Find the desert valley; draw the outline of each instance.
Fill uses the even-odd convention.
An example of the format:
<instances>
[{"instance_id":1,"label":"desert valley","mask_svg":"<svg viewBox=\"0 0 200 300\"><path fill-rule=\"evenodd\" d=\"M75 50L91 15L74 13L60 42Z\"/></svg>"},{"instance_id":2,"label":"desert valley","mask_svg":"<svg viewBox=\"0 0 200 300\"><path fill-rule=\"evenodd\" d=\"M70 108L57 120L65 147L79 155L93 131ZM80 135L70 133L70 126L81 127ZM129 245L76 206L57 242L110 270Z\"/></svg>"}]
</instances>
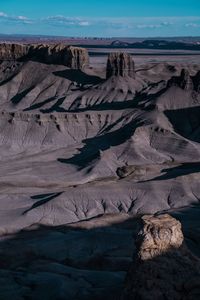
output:
<instances>
[{"instance_id":1,"label":"desert valley","mask_svg":"<svg viewBox=\"0 0 200 300\"><path fill-rule=\"evenodd\" d=\"M74 40L57 42L50 40L42 43L37 41L1 41L0 48L0 237L1 266L0 271L0 299L33 300L112 300L116 299L175 300L197 300L200 296L200 183L200 47L197 42L177 41L153 42L143 41L94 41ZM143 236L142 242L138 237L138 232Z\"/></svg>"}]
</instances>

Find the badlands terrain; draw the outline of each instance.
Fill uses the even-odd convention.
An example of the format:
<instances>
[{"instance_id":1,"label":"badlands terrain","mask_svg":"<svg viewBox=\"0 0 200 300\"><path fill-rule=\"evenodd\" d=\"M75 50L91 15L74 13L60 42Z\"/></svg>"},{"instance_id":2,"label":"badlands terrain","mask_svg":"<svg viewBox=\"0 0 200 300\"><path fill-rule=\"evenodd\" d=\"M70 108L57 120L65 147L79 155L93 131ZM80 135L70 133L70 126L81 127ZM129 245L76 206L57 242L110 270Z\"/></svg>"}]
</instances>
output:
<instances>
[{"instance_id":1,"label":"badlands terrain","mask_svg":"<svg viewBox=\"0 0 200 300\"><path fill-rule=\"evenodd\" d=\"M181 222L186 244L197 260L200 255L200 206L200 59L199 52L165 53L152 52L148 55L139 55L135 57L132 50L110 50L105 53L90 49L91 57L85 48L63 45L13 44L1 43L0 48L0 236L0 299L33 300L83 300L121 299L127 273L137 250L134 241L138 232L139 218L144 215L168 213ZM129 298L124 293L123 299L198 299L199 295L192 294L191 298L171 297L171 295L148 298L146 294L137 298Z\"/></svg>"}]
</instances>

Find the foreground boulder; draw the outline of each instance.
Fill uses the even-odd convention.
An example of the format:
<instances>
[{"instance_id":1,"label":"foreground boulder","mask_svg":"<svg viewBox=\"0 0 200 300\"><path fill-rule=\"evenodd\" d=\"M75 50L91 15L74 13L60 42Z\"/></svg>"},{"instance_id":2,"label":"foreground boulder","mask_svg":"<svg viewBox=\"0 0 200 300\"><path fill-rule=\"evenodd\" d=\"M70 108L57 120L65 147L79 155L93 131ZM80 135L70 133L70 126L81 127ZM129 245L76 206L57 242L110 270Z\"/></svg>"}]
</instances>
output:
<instances>
[{"instance_id":1,"label":"foreground boulder","mask_svg":"<svg viewBox=\"0 0 200 300\"><path fill-rule=\"evenodd\" d=\"M39 45L29 45L13 44L9 44L3 43L5 44L0 44L0 60L20 60L24 61L29 60L35 60L43 63L64 65L70 68L75 69L82 69L89 64L89 58L87 50L79 47L67 46L63 44L53 45L47 45L43 44Z\"/></svg>"},{"instance_id":2,"label":"foreground boulder","mask_svg":"<svg viewBox=\"0 0 200 300\"><path fill-rule=\"evenodd\" d=\"M110 53L108 57L107 63L107 67L106 74L107 79L111 77L112 76L119 76L126 77L126 76L130 77L135 78L135 72L134 63L130 54L121 52L118 52L114 53Z\"/></svg>"},{"instance_id":3,"label":"foreground boulder","mask_svg":"<svg viewBox=\"0 0 200 300\"><path fill-rule=\"evenodd\" d=\"M134 299L141 300L194 300L200 299L200 260L192 254L185 244L180 222L166 214L154 217L156 216L144 216L142 219L143 226L138 235L138 238L136 242L137 252L136 256L127 276L124 291L121 299L126 300Z\"/></svg>"}]
</instances>

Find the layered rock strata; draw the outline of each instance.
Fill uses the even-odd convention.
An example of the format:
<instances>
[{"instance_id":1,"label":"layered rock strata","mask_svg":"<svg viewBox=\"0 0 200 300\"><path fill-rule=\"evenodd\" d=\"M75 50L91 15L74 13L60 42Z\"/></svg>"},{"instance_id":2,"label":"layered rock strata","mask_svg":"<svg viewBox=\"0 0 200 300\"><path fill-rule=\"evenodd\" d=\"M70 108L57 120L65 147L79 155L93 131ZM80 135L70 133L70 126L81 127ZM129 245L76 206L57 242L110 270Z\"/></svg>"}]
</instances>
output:
<instances>
[{"instance_id":1,"label":"layered rock strata","mask_svg":"<svg viewBox=\"0 0 200 300\"><path fill-rule=\"evenodd\" d=\"M0 45L0 59L1 61L6 60L16 60L20 59L28 54L29 46L20 44L11 44L3 43L1 44Z\"/></svg>"},{"instance_id":2,"label":"layered rock strata","mask_svg":"<svg viewBox=\"0 0 200 300\"><path fill-rule=\"evenodd\" d=\"M107 79L111 77L112 76L119 76L126 77L126 76L130 77L135 78L135 71L134 62L130 54L121 52L117 52L115 53L110 53L108 57L107 64L106 75Z\"/></svg>"},{"instance_id":3,"label":"layered rock strata","mask_svg":"<svg viewBox=\"0 0 200 300\"><path fill-rule=\"evenodd\" d=\"M70 68L75 69L82 69L89 64L89 58L87 50L83 48L70 46L66 46L62 44L54 45L47 45L43 44L39 45L29 45L11 44L7 44L5 43L0 45L0 60L34 60L39 61L43 63L52 64L64 65Z\"/></svg>"}]
</instances>

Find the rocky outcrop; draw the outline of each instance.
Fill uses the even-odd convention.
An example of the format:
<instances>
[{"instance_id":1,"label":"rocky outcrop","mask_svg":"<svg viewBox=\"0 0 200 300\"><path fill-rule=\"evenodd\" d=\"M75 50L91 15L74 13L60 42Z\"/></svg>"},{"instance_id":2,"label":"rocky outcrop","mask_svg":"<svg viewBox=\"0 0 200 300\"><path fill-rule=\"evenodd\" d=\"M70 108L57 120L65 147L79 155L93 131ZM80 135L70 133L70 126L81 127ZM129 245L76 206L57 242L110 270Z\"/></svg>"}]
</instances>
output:
<instances>
[{"instance_id":1,"label":"rocky outcrop","mask_svg":"<svg viewBox=\"0 0 200 300\"><path fill-rule=\"evenodd\" d=\"M83 48L68 46L62 44L54 45L47 45L43 44L39 45L32 45L8 44L0 44L0 60L34 60L45 63L50 64L55 64L64 65L70 68L75 69L82 69L89 64L89 58L87 50Z\"/></svg>"},{"instance_id":2,"label":"rocky outcrop","mask_svg":"<svg viewBox=\"0 0 200 300\"><path fill-rule=\"evenodd\" d=\"M17 60L27 55L29 48L28 46L20 44L11 44L3 43L1 44L0 45L0 60Z\"/></svg>"},{"instance_id":3,"label":"rocky outcrop","mask_svg":"<svg viewBox=\"0 0 200 300\"><path fill-rule=\"evenodd\" d=\"M135 78L135 72L134 63L130 54L121 52L118 52L114 53L110 53L108 57L107 63L107 67L106 74L107 79L111 77L112 76L119 76L126 77L126 76L130 77Z\"/></svg>"},{"instance_id":4,"label":"rocky outcrop","mask_svg":"<svg viewBox=\"0 0 200 300\"><path fill-rule=\"evenodd\" d=\"M193 90L193 83L192 79L188 70L182 69L180 77L180 87L185 90Z\"/></svg>"},{"instance_id":5,"label":"rocky outcrop","mask_svg":"<svg viewBox=\"0 0 200 300\"><path fill-rule=\"evenodd\" d=\"M169 300L185 300L200 299L200 260L193 255L184 243L184 237L181 228L181 223L169 215L165 214L166 215L154 216L151 215L142 217L142 228L139 233L136 242L137 253L135 257L126 279L125 288L121 299L126 300L134 299L141 300L153 300L157 299L162 300L166 299Z\"/></svg>"},{"instance_id":6,"label":"rocky outcrop","mask_svg":"<svg viewBox=\"0 0 200 300\"><path fill-rule=\"evenodd\" d=\"M60 44L53 46L45 45L41 45L31 46L28 55L29 58L33 58L42 62L52 64L61 64L73 69L83 69L84 67L85 66L89 64L89 58L87 50L83 48L76 47L70 46L66 46L62 44Z\"/></svg>"},{"instance_id":7,"label":"rocky outcrop","mask_svg":"<svg viewBox=\"0 0 200 300\"><path fill-rule=\"evenodd\" d=\"M182 69L181 72L180 76L176 76L171 78L168 85L170 86L174 86L174 85L179 87L184 90L188 91L192 91L194 88L192 77L190 75L189 71L185 69Z\"/></svg>"},{"instance_id":8,"label":"rocky outcrop","mask_svg":"<svg viewBox=\"0 0 200 300\"><path fill-rule=\"evenodd\" d=\"M84 48L70 46L68 49L68 59L66 59L66 65L71 68L74 69L81 69L89 64L89 60L88 51Z\"/></svg>"},{"instance_id":9,"label":"rocky outcrop","mask_svg":"<svg viewBox=\"0 0 200 300\"><path fill-rule=\"evenodd\" d=\"M200 93L200 72L199 70L193 78L194 90L198 93Z\"/></svg>"}]
</instances>

